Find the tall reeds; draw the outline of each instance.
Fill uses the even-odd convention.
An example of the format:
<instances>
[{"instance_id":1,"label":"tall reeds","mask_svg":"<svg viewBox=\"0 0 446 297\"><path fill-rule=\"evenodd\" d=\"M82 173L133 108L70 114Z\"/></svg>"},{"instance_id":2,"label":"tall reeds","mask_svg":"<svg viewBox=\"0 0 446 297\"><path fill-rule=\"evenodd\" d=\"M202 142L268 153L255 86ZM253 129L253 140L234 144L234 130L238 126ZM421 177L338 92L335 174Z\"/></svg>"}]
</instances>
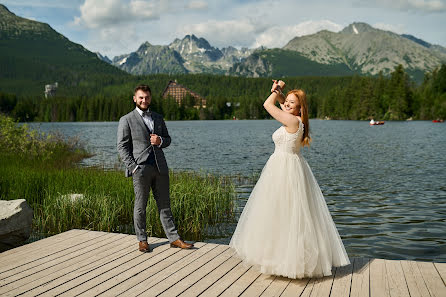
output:
<instances>
[{"instance_id":1,"label":"tall reeds","mask_svg":"<svg viewBox=\"0 0 446 297\"><path fill-rule=\"evenodd\" d=\"M125 178L122 172L117 170L106 171L96 168L83 168L75 166L75 162L89 155L75 139L68 140L52 135L45 135L18 125L10 119L0 115L0 200L26 199L34 211L33 227L35 232L42 234L55 234L74 228L82 228L112 232L133 233L133 205L134 193L131 179ZM229 178L190 172L170 172L170 189L172 210L180 233L185 239L200 240L206 237L206 229L210 226L232 221L235 195L234 187ZM158 213L154 199L150 196L147 208L147 228L150 236L164 237L164 233L158 217Z\"/></svg>"}]
</instances>

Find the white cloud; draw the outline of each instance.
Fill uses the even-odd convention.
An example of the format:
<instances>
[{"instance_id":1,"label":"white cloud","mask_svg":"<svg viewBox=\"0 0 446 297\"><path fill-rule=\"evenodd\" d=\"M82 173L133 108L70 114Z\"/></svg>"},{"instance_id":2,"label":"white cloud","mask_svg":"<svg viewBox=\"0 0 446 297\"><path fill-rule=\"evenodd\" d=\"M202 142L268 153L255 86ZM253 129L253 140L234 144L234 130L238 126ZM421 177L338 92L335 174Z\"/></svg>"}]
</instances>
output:
<instances>
[{"instance_id":1,"label":"white cloud","mask_svg":"<svg viewBox=\"0 0 446 297\"><path fill-rule=\"evenodd\" d=\"M252 47L256 47L263 46L270 48L275 48L282 47L292 39L295 37L300 36L308 35L316 33L322 30L328 30L334 32L338 32L343 29L343 26L328 20L322 20L320 21L308 21L300 23L296 25L290 26L277 26L271 27L257 36L255 41Z\"/></svg>"},{"instance_id":2,"label":"white cloud","mask_svg":"<svg viewBox=\"0 0 446 297\"><path fill-rule=\"evenodd\" d=\"M168 3L165 1L150 1L136 0L132 0L129 5L132 18L135 18L143 20L157 19L162 12L168 9Z\"/></svg>"},{"instance_id":3,"label":"white cloud","mask_svg":"<svg viewBox=\"0 0 446 297\"><path fill-rule=\"evenodd\" d=\"M137 29L134 24L125 24L119 27L111 26L90 32L90 33L85 43L87 48L91 51L95 52L99 51L103 55L107 55L110 59L117 55L133 52L145 41L144 37L139 34Z\"/></svg>"},{"instance_id":4,"label":"white cloud","mask_svg":"<svg viewBox=\"0 0 446 297\"><path fill-rule=\"evenodd\" d=\"M213 46L224 47L229 45L236 46L250 46L255 41L256 35L260 33L266 29L266 25L259 24L255 21L248 19L244 19L240 20L232 20L218 21L214 20L196 24L184 25L177 29L177 33L179 36L183 36L187 34L194 34L199 37L202 37L209 41Z\"/></svg>"},{"instance_id":5,"label":"white cloud","mask_svg":"<svg viewBox=\"0 0 446 297\"><path fill-rule=\"evenodd\" d=\"M394 0L390 1L386 0L359 0L360 3L368 7L373 6L396 9L397 10L418 12L433 13L446 12L446 0Z\"/></svg>"},{"instance_id":6,"label":"white cloud","mask_svg":"<svg viewBox=\"0 0 446 297\"><path fill-rule=\"evenodd\" d=\"M129 7L127 6L119 0L106 0L101 3L103 5L97 5L94 0L87 0L81 5L80 10L81 14L80 17L75 17L74 23L78 25L82 25L89 28L96 28L102 26L107 26L112 24L121 22L126 19L128 19Z\"/></svg>"},{"instance_id":7,"label":"white cloud","mask_svg":"<svg viewBox=\"0 0 446 297\"><path fill-rule=\"evenodd\" d=\"M71 1L49 0L3 0L2 3L3 4L7 6L17 6L28 7L49 8L63 8L68 9L75 8L77 4L75 1Z\"/></svg>"},{"instance_id":8,"label":"white cloud","mask_svg":"<svg viewBox=\"0 0 446 297\"><path fill-rule=\"evenodd\" d=\"M194 34L199 37L202 37L209 41L211 45L219 47L225 47L230 45L238 47L247 47L256 48L260 46L271 48L283 47L289 41L294 37L312 34L316 33L322 30L327 30L337 32L343 29L343 26L328 20L314 21L308 21L300 23L296 25L286 26L275 25L271 27L268 23L261 24L254 20L250 19L243 19L241 20L209 21L201 23L182 26L177 30L177 35L182 36L189 34Z\"/></svg>"},{"instance_id":9,"label":"white cloud","mask_svg":"<svg viewBox=\"0 0 446 297\"><path fill-rule=\"evenodd\" d=\"M194 1L190 1L186 6L186 8L196 10L205 10L209 7L208 6L207 2L199 0L192 0Z\"/></svg>"},{"instance_id":10,"label":"white cloud","mask_svg":"<svg viewBox=\"0 0 446 297\"><path fill-rule=\"evenodd\" d=\"M134 22L136 23L149 21L159 19L161 14L169 10L170 3L175 1L163 0L104 0L99 3L95 0L86 0L80 7L80 16L74 18L74 24L84 26L88 28L98 28L104 26L118 26L124 23Z\"/></svg>"},{"instance_id":11,"label":"white cloud","mask_svg":"<svg viewBox=\"0 0 446 297\"><path fill-rule=\"evenodd\" d=\"M399 34L402 34L407 32L407 31L406 27L402 24L394 24L380 23L376 23L372 25L372 26L378 29L389 31Z\"/></svg>"}]
</instances>

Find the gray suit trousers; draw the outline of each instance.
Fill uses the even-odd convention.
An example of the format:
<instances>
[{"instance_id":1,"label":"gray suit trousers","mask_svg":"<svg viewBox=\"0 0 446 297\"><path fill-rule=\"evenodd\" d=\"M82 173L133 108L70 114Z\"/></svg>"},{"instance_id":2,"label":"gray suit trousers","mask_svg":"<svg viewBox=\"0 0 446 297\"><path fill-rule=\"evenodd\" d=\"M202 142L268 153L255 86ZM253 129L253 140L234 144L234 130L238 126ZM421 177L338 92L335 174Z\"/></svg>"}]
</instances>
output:
<instances>
[{"instance_id":1,"label":"gray suit trousers","mask_svg":"<svg viewBox=\"0 0 446 297\"><path fill-rule=\"evenodd\" d=\"M180 238L177 230L174 221L170 206L169 183L169 174L160 174L156 167L151 165L144 165L142 163L133 175L133 185L135 194L134 211L134 225L135 231L138 241L143 241L147 240L146 225L146 208L151 188L157 205L161 222L164 230L169 242L172 242Z\"/></svg>"}]
</instances>

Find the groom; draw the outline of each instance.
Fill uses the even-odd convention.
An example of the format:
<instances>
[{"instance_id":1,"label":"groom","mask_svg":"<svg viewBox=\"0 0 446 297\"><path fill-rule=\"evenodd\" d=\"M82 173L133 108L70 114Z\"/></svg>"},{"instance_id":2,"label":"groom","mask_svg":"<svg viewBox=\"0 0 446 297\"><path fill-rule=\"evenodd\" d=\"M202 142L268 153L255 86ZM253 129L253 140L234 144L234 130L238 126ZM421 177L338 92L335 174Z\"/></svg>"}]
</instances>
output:
<instances>
[{"instance_id":1,"label":"groom","mask_svg":"<svg viewBox=\"0 0 446 297\"><path fill-rule=\"evenodd\" d=\"M162 225L171 246L186 249L192 248L194 246L183 241L178 234L170 207L169 184L169 177L167 163L162 149L170 145L171 139L164 121L161 115L150 111L149 107L152 99L149 85L140 85L135 88L133 100L137 106L134 110L120 118L117 135L117 149L126 167L125 176L128 177L132 176L135 195L134 210L134 226L136 235L139 242L139 252L151 252L147 241L146 224L146 208L149 194L151 188L157 205Z\"/></svg>"}]
</instances>

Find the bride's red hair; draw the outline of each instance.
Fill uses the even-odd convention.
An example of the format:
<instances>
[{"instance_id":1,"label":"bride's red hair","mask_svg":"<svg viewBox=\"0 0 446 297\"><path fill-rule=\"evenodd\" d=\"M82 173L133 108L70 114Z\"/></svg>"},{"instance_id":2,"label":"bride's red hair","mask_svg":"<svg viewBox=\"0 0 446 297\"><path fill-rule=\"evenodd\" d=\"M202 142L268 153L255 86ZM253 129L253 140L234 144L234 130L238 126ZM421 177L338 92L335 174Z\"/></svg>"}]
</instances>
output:
<instances>
[{"instance_id":1,"label":"bride's red hair","mask_svg":"<svg viewBox=\"0 0 446 297\"><path fill-rule=\"evenodd\" d=\"M301 89L295 89L288 92L287 95L294 94L298 99L300 107L300 116L304 125L304 132L302 138L302 145L305 146L310 146L311 138L309 135L309 129L310 131L309 125L308 104L307 105L306 93Z\"/></svg>"}]
</instances>

